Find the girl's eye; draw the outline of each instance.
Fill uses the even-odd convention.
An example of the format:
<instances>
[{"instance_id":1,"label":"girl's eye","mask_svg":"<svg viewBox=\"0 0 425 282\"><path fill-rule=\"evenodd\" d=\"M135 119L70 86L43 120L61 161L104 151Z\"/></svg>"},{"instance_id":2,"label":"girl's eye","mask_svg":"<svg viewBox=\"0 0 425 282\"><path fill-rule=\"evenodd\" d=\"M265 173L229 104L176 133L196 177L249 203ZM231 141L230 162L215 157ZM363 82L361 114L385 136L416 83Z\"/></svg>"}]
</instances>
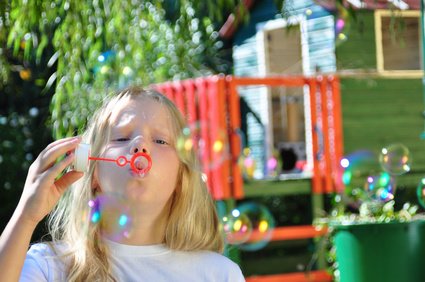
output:
<instances>
[{"instance_id":1,"label":"girl's eye","mask_svg":"<svg viewBox=\"0 0 425 282\"><path fill-rule=\"evenodd\" d=\"M159 139L155 139L154 142L158 144L164 145L168 145L168 142L164 141L166 140Z\"/></svg>"},{"instance_id":2,"label":"girl's eye","mask_svg":"<svg viewBox=\"0 0 425 282\"><path fill-rule=\"evenodd\" d=\"M123 142L128 141L131 139L127 138L117 138L112 141Z\"/></svg>"}]
</instances>

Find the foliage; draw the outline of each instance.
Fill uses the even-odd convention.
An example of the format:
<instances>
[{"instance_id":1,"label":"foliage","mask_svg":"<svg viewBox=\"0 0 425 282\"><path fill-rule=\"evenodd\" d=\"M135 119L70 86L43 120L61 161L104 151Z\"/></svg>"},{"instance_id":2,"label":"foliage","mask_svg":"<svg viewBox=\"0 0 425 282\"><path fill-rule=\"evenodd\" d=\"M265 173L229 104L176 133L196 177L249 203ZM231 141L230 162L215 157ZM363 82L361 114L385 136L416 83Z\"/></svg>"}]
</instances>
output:
<instances>
[{"instance_id":1,"label":"foliage","mask_svg":"<svg viewBox=\"0 0 425 282\"><path fill-rule=\"evenodd\" d=\"M181 79L219 72L227 72L227 65L218 55L221 46L214 22L222 19L222 9L230 9L236 5L235 0L219 1L150 1L135 0L129 1L98 1L84 0L72 1L60 0L52 1L48 0L38 1L16 0L0 4L0 85L5 86L12 66L8 61L5 53L9 50L14 57L22 56L24 63L34 60L39 68L51 68L53 72L49 78L44 78L45 92L53 87L55 92L51 104L53 127L56 138L74 134L82 126L89 115L108 91L133 83L146 85L167 80ZM49 58L45 65L41 65L46 54Z\"/></svg>"},{"instance_id":2,"label":"foliage","mask_svg":"<svg viewBox=\"0 0 425 282\"><path fill-rule=\"evenodd\" d=\"M342 203L338 194L336 197L338 202L335 207L331 212L330 216L319 218L315 220L315 225L320 226L350 225L355 224L377 223L403 222L418 218L417 212L419 208L417 205L413 205L406 202L400 210L396 211L394 207L396 201L392 200L384 203L373 201L368 201L364 202L360 205L358 213L347 211L344 204Z\"/></svg>"}]
</instances>

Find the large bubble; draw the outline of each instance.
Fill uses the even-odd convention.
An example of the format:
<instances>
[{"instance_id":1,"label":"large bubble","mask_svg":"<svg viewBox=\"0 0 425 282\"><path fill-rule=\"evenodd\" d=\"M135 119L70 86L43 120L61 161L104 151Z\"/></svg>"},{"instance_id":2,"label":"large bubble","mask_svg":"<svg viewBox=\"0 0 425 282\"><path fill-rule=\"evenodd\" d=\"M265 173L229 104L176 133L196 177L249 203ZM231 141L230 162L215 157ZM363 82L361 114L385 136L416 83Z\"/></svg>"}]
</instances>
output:
<instances>
[{"instance_id":1,"label":"large bubble","mask_svg":"<svg viewBox=\"0 0 425 282\"><path fill-rule=\"evenodd\" d=\"M241 214L238 209L234 209L232 212L222 218L222 224L225 237L226 243L233 245L238 245L248 241L252 233L252 224L250 218L245 214Z\"/></svg>"},{"instance_id":2,"label":"large bubble","mask_svg":"<svg viewBox=\"0 0 425 282\"><path fill-rule=\"evenodd\" d=\"M206 122L196 122L185 127L179 135L176 141L176 148L178 153L182 159L185 159L188 154L193 149L201 163L203 172L215 169L221 165L225 161L230 158L230 154L226 132L219 129L213 137L211 127L213 126Z\"/></svg>"},{"instance_id":3,"label":"large bubble","mask_svg":"<svg viewBox=\"0 0 425 282\"><path fill-rule=\"evenodd\" d=\"M125 201L112 196L104 195L100 195L94 199L90 200L88 204L90 208L89 220L93 224L100 224L102 229L102 234L108 238L114 240L119 240L130 236L132 225L132 217L128 206Z\"/></svg>"},{"instance_id":4,"label":"large bubble","mask_svg":"<svg viewBox=\"0 0 425 282\"><path fill-rule=\"evenodd\" d=\"M365 201L370 200L371 193L367 191L369 188L365 190L365 186L368 182L368 178L375 175L379 175L382 171L378 161L377 155L370 151L366 150L358 150L344 157L341 161L341 165L343 169L342 182L344 185L344 192L342 195L342 201L350 207L357 208Z\"/></svg>"},{"instance_id":5,"label":"large bubble","mask_svg":"<svg viewBox=\"0 0 425 282\"><path fill-rule=\"evenodd\" d=\"M275 226L275 220L273 216L267 207L263 205L252 202L247 202L239 205L236 209L240 215L249 219L251 223L252 227L252 232L247 241L239 245L238 247L243 250L248 251L255 251L265 247L269 243L272 238L273 233Z\"/></svg>"}]
</instances>

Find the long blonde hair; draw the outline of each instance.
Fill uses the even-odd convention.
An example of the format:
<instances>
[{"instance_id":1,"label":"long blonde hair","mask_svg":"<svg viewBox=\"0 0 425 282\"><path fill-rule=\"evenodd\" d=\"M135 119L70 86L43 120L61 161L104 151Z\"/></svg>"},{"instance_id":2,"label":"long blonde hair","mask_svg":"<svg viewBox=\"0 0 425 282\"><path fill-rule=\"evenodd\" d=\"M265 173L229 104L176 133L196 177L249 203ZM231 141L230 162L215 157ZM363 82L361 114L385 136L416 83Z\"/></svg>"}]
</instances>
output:
<instances>
[{"instance_id":1,"label":"long blonde hair","mask_svg":"<svg viewBox=\"0 0 425 282\"><path fill-rule=\"evenodd\" d=\"M96 163L91 160L88 172L72 187L63 196L56 207L49 216L49 230L54 244L60 242L67 245L69 251L63 259L68 267L67 277L69 281L116 281L111 272L108 249L102 239L99 225L93 224L88 220L89 209L88 202L96 196L96 192L92 187L92 179ZM164 244L174 250L192 251L201 250L209 250L222 253L224 245L214 204L203 180L200 170L194 168L198 167L198 161L193 151L180 155L180 168L176 187L173 197L169 218L165 231ZM109 136L110 127L109 120L114 107L120 99L140 96L147 97L165 106L172 118L175 139L185 126L185 122L180 112L170 100L161 94L153 90L147 90L137 87L129 87L107 100L94 115L89 123L89 126L82 137L82 142L91 144L91 155L96 156L101 155Z\"/></svg>"}]
</instances>

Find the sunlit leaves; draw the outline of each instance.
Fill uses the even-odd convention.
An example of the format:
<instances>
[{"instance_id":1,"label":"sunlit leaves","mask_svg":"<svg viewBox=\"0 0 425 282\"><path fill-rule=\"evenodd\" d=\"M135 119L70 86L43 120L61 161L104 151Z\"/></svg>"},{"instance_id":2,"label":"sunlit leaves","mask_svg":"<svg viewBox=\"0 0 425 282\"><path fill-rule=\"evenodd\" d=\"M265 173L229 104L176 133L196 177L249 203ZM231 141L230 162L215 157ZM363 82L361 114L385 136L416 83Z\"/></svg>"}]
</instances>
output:
<instances>
[{"instance_id":1,"label":"sunlit leaves","mask_svg":"<svg viewBox=\"0 0 425 282\"><path fill-rule=\"evenodd\" d=\"M0 6L0 48L10 48L15 56L20 57L25 61L39 62L48 61L46 68L54 68L55 72L50 77L42 78L46 82L45 91L52 87L56 90L51 105L53 127L56 137L73 134L84 124L89 114L108 92L132 83L146 85L151 83L199 76L216 72L226 71L227 66L218 55L221 46L218 40L217 27L212 23L223 21L224 11L232 11L240 1L235 0L205 1L182 1L162 0L147 1L137 0L119 1L105 0L101 1L83 0L42 0L38 1L14 0ZM111 52L115 55L106 63L99 62L99 56L106 52ZM7 64L1 65L0 74L3 81L7 81ZM40 60L44 56L48 56L48 60ZM0 52L0 63L3 58Z\"/></svg>"}]
</instances>

